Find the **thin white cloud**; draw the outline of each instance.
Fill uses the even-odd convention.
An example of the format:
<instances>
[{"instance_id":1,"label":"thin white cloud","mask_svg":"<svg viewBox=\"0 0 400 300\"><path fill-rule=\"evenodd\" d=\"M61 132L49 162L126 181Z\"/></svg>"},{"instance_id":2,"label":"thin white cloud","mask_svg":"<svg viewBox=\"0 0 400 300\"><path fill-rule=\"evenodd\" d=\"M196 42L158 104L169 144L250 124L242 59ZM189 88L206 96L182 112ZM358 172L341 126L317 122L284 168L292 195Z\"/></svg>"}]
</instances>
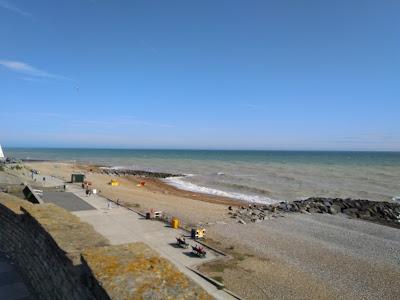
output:
<instances>
[{"instance_id":1,"label":"thin white cloud","mask_svg":"<svg viewBox=\"0 0 400 300\"><path fill-rule=\"evenodd\" d=\"M43 80L39 78L27 77L20 77L20 79L25 81L39 83L37 82L42 83L43 81Z\"/></svg>"},{"instance_id":2,"label":"thin white cloud","mask_svg":"<svg viewBox=\"0 0 400 300\"><path fill-rule=\"evenodd\" d=\"M78 126L102 126L109 127L130 126L140 126L153 127L168 128L172 128L176 126L169 124L158 123L145 121L132 118L120 117L114 117L110 119L105 118L107 119L104 121L86 119L82 120L72 120L71 123Z\"/></svg>"},{"instance_id":3,"label":"thin white cloud","mask_svg":"<svg viewBox=\"0 0 400 300\"><path fill-rule=\"evenodd\" d=\"M100 119L78 118L74 115L57 113L51 112L41 112L37 113L30 113L31 118L37 117L41 122L45 118L54 118L59 120L66 121L73 126L95 127L100 128L117 128L123 126L148 127L171 128L175 128L176 126L171 124L148 121L134 118L136 117L126 116L117 116L111 117L103 116L98 118ZM9 117L17 117L14 114L0 113L0 116Z\"/></svg>"},{"instance_id":4,"label":"thin white cloud","mask_svg":"<svg viewBox=\"0 0 400 300\"><path fill-rule=\"evenodd\" d=\"M71 124L79 126L87 126L85 125L91 126L89 125L98 126L102 126L113 127L117 125L115 122L107 121L89 120L73 120L69 122L71 123Z\"/></svg>"},{"instance_id":5,"label":"thin white cloud","mask_svg":"<svg viewBox=\"0 0 400 300\"><path fill-rule=\"evenodd\" d=\"M54 79L71 80L68 78L60 75L52 74L48 72L34 67L26 63L18 61L6 60L0 60L0 65L6 68L11 71L23 74L34 77L49 78Z\"/></svg>"},{"instance_id":6,"label":"thin white cloud","mask_svg":"<svg viewBox=\"0 0 400 300\"><path fill-rule=\"evenodd\" d=\"M246 103L241 106L248 108L248 109L257 110L265 108L262 106L250 103Z\"/></svg>"},{"instance_id":7,"label":"thin white cloud","mask_svg":"<svg viewBox=\"0 0 400 300\"><path fill-rule=\"evenodd\" d=\"M6 9L14 13L16 13L26 17L32 17L32 14L29 13L8 2L6 1L0 1L0 8Z\"/></svg>"},{"instance_id":8,"label":"thin white cloud","mask_svg":"<svg viewBox=\"0 0 400 300\"><path fill-rule=\"evenodd\" d=\"M162 123L157 123L146 121L141 120L128 116L120 116L118 119L118 120L121 125L128 125L130 124L135 125L152 126L168 128L172 128L176 126L175 125Z\"/></svg>"}]
</instances>

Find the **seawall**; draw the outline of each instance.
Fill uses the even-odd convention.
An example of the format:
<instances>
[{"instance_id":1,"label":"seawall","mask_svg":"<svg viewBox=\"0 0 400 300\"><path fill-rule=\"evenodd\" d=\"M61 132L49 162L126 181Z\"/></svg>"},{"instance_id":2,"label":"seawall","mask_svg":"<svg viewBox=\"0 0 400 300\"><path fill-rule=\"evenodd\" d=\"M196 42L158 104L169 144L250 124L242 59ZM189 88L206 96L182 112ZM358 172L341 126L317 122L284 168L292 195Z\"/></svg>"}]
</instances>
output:
<instances>
[{"instance_id":1,"label":"seawall","mask_svg":"<svg viewBox=\"0 0 400 300\"><path fill-rule=\"evenodd\" d=\"M189 279L168 262L144 244L138 243L114 246L110 246L108 241L94 230L92 226L83 222L77 217L57 206L52 204L34 204L4 193L0 193L0 240L1 250L7 253L11 258L24 278L33 294L39 299L146 299L163 298L186 299L209 299L209 295L196 284Z\"/></svg>"}]
</instances>

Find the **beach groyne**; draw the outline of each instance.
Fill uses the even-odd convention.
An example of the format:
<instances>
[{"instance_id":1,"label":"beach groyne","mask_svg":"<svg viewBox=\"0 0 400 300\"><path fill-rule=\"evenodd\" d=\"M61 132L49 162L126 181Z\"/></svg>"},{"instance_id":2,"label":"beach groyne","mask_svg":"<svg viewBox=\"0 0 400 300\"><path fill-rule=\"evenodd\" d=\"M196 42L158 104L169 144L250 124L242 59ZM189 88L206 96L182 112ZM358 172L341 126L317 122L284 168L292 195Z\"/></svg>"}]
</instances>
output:
<instances>
[{"instance_id":1,"label":"beach groyne","mask_svg":"<svg viewBox=\"0 0 400 300\"><path fill-rule=\"evenodd\" d=\"M161 257L146 245L142 243L135 243L123 245L110 245L106 239L94 230L92 226L83 222L76 216L53 204L35 204L4 193L0 193L0 239L1 251L6 253L14 263L35 297L39 299L159 299L167 298L192 299L210 299L206 292L180 272L165 259Z\"/></svg>"},{"instance_id":2,"label":"beach groyne","mask_svg":"<svg viewBox=\"0 0 400 300\"><path fill-rule=\"evenodd\" d=\"M109 175L122 176L130 175L135 176L151 178L159 178L164 179L170 177L180 177L185 175L179 174L168 173L162 172L157 172L141 170L122 169L108 168L102 168L102 173Z\"/></svg>"},{"instance_id":3,"label":"beach groyne","mask_svg":"<svg viewBox=\"0 0 400 300\"><path fill-rule=\"evenodd\" d=\"M382 224L400 228L400 204L393 202L369 201L371 200L332 198L313 197L303 200L298 200L291 202L283 202L267 205L252 205L235 208L230 207L230 215L241 223L252 222L258 222L276 216L280 213L318 213L323 214L325 213L334 215L337 214L344 214L352 218L356 218L376 222Z\"/></svg>"}]
</instances>

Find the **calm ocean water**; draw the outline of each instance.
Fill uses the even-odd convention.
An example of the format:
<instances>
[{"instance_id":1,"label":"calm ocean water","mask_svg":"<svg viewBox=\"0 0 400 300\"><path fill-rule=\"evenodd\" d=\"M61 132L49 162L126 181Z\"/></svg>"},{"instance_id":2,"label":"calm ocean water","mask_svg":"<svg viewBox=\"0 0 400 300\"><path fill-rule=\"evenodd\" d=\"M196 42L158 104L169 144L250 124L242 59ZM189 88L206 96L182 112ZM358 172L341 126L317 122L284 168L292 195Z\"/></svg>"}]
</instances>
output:
<instances>
[{"instance_id":1,"label":"calm ocean water","mask_svg":"<svg viewBox=\"0 0 400 300\"><path fill-rule=\"evenodd\" d=\"M188 174L183 178L173 178L167 179L168 183L184 189L224 196L228 196L250 201L265 202L270 202L274 200L293 200L311 196L340 197L349 197L376 200L392 200L393 197L400 196L400 152L325 152L303 151L244 151L156 150L86 149L71 149L5 148L5 155L22 159L66 160L102 164L116 167L120 167Z\"/></svg>"}]
</instances>

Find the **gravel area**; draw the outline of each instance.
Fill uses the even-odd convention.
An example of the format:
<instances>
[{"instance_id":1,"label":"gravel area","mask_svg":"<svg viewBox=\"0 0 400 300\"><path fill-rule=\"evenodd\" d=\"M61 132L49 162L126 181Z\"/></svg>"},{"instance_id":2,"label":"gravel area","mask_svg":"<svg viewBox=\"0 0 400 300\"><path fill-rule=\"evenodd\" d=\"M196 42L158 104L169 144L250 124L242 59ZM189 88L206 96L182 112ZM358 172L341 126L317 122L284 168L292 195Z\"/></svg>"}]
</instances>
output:
<instances>
[{"instance_id":1,"label":"gravel area","mask_svg":"<svg viewBox=\"0 0 400 300\"><path fill-rule=\"evenodd\" d=\"M228 243L234 241L247 249L258 257L262 257L274 261L281 261L322 282L344 298L363 299L398 299L400 294L400 230L393 228L359 220L349 219L343 216L322 215L316 214L307 215L303 214L284 214L286 216L254 224L217 224L209 229L210 235L219 241ZM265 282L266 286L275 284L270 282Z\"/></svg>"}]
</instances>

